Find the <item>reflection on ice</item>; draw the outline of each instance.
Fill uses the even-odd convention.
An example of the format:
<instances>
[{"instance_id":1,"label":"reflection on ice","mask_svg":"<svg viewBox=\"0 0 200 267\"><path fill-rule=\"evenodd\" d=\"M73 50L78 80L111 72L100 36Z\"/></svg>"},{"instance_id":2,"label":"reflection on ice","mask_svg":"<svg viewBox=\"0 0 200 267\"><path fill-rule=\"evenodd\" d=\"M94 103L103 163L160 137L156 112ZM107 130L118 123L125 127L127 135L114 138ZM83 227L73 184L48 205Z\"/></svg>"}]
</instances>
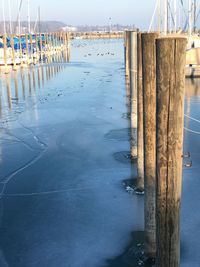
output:
<instances>
[{"instance_id":1,"label":"reflection on ice","mask_svg":"<svg viewBox=\"0 0 200 267\"><path fill-rule=\"evenodd\" d=\"M0 114L1 118L0 123L8 122L8 121L17 119L17 114L21 113L23 105L25 107L27 98L29 102L32 98L34 103L35 95L40 93L38 91L42 85L43 89L45 85L45 81L47 82L55 77L56 74L64 69L67 65L62 65L62 68L58 68L57 64L47 65L42 64L35 67L21 68L15 71L8 73L9 74L0 73L1 78L0 97ZM45 68L47 72L46 81L45 79L44 72Z\"/></svg>"}]
</instances>

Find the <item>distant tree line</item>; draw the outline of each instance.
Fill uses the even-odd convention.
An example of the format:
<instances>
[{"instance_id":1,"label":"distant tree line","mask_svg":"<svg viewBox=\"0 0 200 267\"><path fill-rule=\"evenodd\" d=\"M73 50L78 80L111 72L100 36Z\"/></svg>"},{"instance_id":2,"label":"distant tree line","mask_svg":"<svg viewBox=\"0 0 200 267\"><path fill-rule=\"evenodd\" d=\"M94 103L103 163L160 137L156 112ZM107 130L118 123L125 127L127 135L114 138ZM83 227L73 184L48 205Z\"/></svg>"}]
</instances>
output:
<instances>
[{"instance_id":1,"label":"distant tree line","mask_svg":"<svg viewBox=\"0 0 200 267\"><path fill-rule=\"evenodd\" d=\"M113 31L121 31L130 29L134 29L136 27L133 25L122 25L118 24L99 26L101 25L82 25L74 26L66 24L62 22L56 21L43 21L39 23L31 22L31 31L34 32L44 32L42 33L49 32L53 32L65 30L67 27L68 31L71 27L72 30L77 29L75 30L81 32L102 31L109 31L110 29ZM28 33L28 25L27 21L22 21L21 24L20 32L23 33ZM18 22L12 22L12 24L13 34L19 32ZM6 21L5 26L6 24L6 33L10 34L10 22ZM4 32L4 24L1 20L0 25L0 33L3 34Z\"/></svg>"}]
</instances>

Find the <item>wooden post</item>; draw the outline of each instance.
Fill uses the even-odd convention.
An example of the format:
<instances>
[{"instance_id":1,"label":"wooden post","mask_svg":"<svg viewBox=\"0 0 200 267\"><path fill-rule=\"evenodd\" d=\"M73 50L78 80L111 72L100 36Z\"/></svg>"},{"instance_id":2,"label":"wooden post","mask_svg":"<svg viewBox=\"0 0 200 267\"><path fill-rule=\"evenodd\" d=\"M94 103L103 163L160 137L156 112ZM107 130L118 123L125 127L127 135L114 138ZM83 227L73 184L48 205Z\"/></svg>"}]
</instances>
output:
<instances>
[{"instance_id":1,"label":"wooden post","mask_svg":"<svg viewBox=\"0 0 200 267\"><path fill-rule=\"evenodd\" d=\"M14 41L14 37L15 36L11 35L11 40L12 54L12 59L13 69L15 72L16 68L16 58L15 54Z\"/></svg>"},{"instance_id":2,"label":"wooden post","mask_svg":"<svg viewBox=\"0 0 200 267\"><path fill-rule=\"evenodd\" d=\"M129 79L130 71L130 31L126 31L125 48L126 46L125 53L125 74Z\"/></svg>"},{"instance_id":3,"label":"wooden post","mask_svg":"<svg viewBox=\"0 0 200 267\"><path fill-rule=\"evenodd\" d=\"M124 31L124 60L125 70L126 68L126 37L127 39L126 35L126 31Z\"/></svg>"},{"instance_id":4,"label":"wooden post","mask_svg":"<svg viewBox=\"0 0 200 267\"><path fill-rule=\"evenodd\" d=\"M156 215L157 221L157 267L180 267L180 235L179 230L181 193L182 179L182 161L183 137L184 101L185 77L186 38L173 38L164 38L158 39L156 43L157 47L156 53L157 59L157 150L157 163L156 167L157 175L156 208L157 207Z\"/></svg>"},{"instance_id":5,"label":"wooden post","mask_svg":"<svg viewBox=\"0 0 200 267\"><path fill-rule=\"evenodd\" d=\"M138 109L137 120L137 159L138 157L137 164L137 182L136 186L137 188L140 192L144 191L144 135L143 114L143 88L142 67L142 48L141 33L138 33L137 38L137 92L138 90L137 99L137 105Z\"/></svg>"},{"instance_id":6,"label":"wooden post","mask_svg":"<svg viewBox=\"0 0 200 267\"><path fill-rule=\"evenodd\" d=\"M42 58L43 52L43 44L41 32L39 36L40 38L40 60L42 64L43 56Z\"/></svg>"},{"instance_id":7,"label":"wooden post","mask_svg":"<svg viewBox=\"0 0 200 267\"><path fill-rule=\"evenodd\" d=\"M49 64L51 61L51 55L49 49L49 35L47 32L44 36L46 37L44 37L45 41L45 44L46 56Z\"/></svg>"},{"instance_id":8,"label":"wooden post","mask_svg":"<svg viewBox=\"0 0 200 267\"><path fill-rule=\"evenodd\" d=\"M64 48L65 50L67 47L67 37L66 32L63 32L63 36Z\"/></svg>"},{"instance_id":9,"label":"wooden post","mask_svg":"<svg viewBox=\"0 0 200 267\"><path fill-rule=\"evenodd\" d=\"M131 104L131 156L132 160L136 159L137 157L137 32L130 32L130 54L129 52L130 60L130 86Z\"/></svg>"},{"instance_id":10,"label":"wooden post","mask_svg":"<svg viewBox=\"0 0 200 267\"><path fill-rule=\"evenodd\" d=\"M59 31L58 34L58 61L61 62L61 35Z\"/></svg>"},{"instance_id":11,"label":"wooden post","mask_svg":"<svg viewBox=\"0 0 200 267\"><path fill-rule=\"evenodd\" d=\"M55 40L56 54L56 59L58 62L58 34L56 31L55 36Z\"/></svg>"},{"instance_id":12,"label":"wooden post","mask_svg":"<svg viewBox=\"0 0 200 267\"><path fill-rule=\"evenodd\" d=\"M52 58L53 56L53 52L52 54L53 50L53 37L51 32L50 35L50 54Z\"/></svg>"},{"instance_id":13,"label":"wooden post","mask_svg":"<svg viewBox=\"0 0 200 267\"><path fill-rule=\"evenodd\" d=\"M29 48L28 35L27 34L25 35L26 41L26 57L27 65L29 65Z\"/></svg>"},{"instance_id":14,"label":"wooden post","mask_svg":"<svg viewBox=\"0 0 200 267\"><path fill-rule=\"evenodd\" d=\"M47 46L47 35L48 34L44 33L44 51L45 57L49 58L49 56Z\"/></svg>"},{"instance_id":15,"label":"wooden post","mask_svg":"<svg viewBox=\"0 0 200 267\"><path fill-rule=\"evenodd\" d=\"M32 34L30 34L30 47L31 59L31 63L33 63L33 47Z\"/></svg>"},{"instance_id":16,"label":"wooden post","mask_svg":"<svg viewBox=\"0 0 200 267\"><path fill-rule=\"evenodd\" d=\"M39 51L38 40L38 36L36 32L35 34L35 41L36 53L35 57L36 63L39 59Z\"/></svg>"},{"instance_id":17,"label":"wooden post","mask_svg":"<svg viewBox=\"0 0 200 267\"><path fill-rule=\"evenodd\" d=\"M67 37L65 32L63 32L63 61L66 62L67 62Z\"/></svg>"},{"instance_id":18,"label":"wooden post","mask_svg":"<svg viewBox=\"0 0 200 267\"><path fill-rule=\"evenodd\" d=\"M49 42L48 48L48 52L51 56L52 42L52 36L50 32L48 36L50 37L48 37L49 39L48 44Z\"/></svg>"},{"instance_id":19,"label":"wooden post","mask_svg":"<svg viewBox=\"0 0 200 267\"><path fill-rule=\"evenodd\" d=\"M59 31L58 33L58 46L59 44L58 53L58 59L60 63L61 61L61 53L62 49L61 44L61 36Z\"/></svg>"},{"instance_id":20,"label":"wooden post","mask_svg":"<svg viewBox=\"0 0 200 267\"><path fill-rule=\"evenodd\" d=\"M144 209L145 221L145 253L148 258L155 258L156 250L156 224L155 211L156 179L156 43L155 41L158 36L158 33L142 33L142 63L143 85L143 94L144 116L144 175L145 197Z\"/></svg>"},{"instance_id":21,"label":"wooden post","mask_svg":"<svg viewBox=\"0 0 200 267\"><path fill-rule=\"evenodd\" d=\"M20 63L23 64L23 58L22 45L21 34L19 34L19 53Z\"/></svg>"},{"instance_id":22,"label":"wooden post","mask_svg":"<svg viewBox=\"0 0 200 267\"><path fill-rule=\"evenodd\" d=\"M56 53L58 50L58 33L56 31L55 36L55 41Z\"/></svg>"},{"instance_id":23,"label":"wooden post","mask_svg":"<svg viewBox=\"0 0 200 267\"><path fill-rule=\"evenodd\" d=\"M8 73L8 69L7 58L7 36L5 33L3 36L3 40L4 54L4 61L5 73Z\"/></svg>"},{"instance_id":24,"label":"wooden post","mask_svg":"<svg viewBox=\"0 0 200 267\"><path fill-rule=\"evenodd\" d=\"M63 33L59 32L59 39L60 45L60 49L62 49L62 34Z\"/></svg>"},{"instance_id":25,"label":"wooden post","mask_svg":"<svg viewBox=\"0 0 200 267\"><path fill-rule=\"evenodd\" d=\"M0 94L0 118L2 118L2 94Z\"/></svg>"},{"instance_id":26,"label":"wooden post","mask_svg":"<svg viewBox=\"0 0 200 267\"><path fill-rule=\"evenodd\" d=\"M70 46L70 33L67 33L67 61L69 64L70 61L71 53L70 49L71 51Z\"/></svg>"},{"instance_id":27,"label":"wooden post","mask_svg":"<svg viewBox=\"0 0 200 267\"><path fill-rule=\"evenodd\" d=\"M53 40L53 56L55 54L56 44L56 39L55 41L56 36L55 38L55 33L52 34Z\"/></svg>"},{"instance_id":28,"label":"wooden post","mask_svg":"<svg viewBox=\"0 0 200 267\"><path fill-rule=\"evenodd\" d=\"M50 44L51 38L49 33L47 33L46 41L47 43L47 50L50 58L51 55L51 53Z\"/></svg>"}]
</instances>

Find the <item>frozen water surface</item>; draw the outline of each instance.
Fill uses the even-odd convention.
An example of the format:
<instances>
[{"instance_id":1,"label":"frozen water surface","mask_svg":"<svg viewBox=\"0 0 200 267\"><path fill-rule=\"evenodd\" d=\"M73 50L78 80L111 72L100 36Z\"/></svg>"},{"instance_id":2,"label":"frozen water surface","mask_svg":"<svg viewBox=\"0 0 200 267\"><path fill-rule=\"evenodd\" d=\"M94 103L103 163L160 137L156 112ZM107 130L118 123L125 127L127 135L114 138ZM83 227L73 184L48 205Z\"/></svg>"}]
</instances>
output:
<instances>
[{"instance_id":1,"label":"frozen water surface","mask_svg":"<svg viewBox=\"0 0 200 267\"><path fill-rule=\"evenodd\" d=\"M8 75L1 73L0 110L0 165L0 266L19 267L101 267L108 266L119 267L133 266L128 263L122 265L119 255L123 255L128 245L135 237L133 232L140 233L143 229L143 197L129 194L123 188L123 180L130 178L131 173L130 162L128 158L119 159L129 151L129 122L126 115L128 111L127 106L123 59L123 40L112 40L100 41L73 41L70 64L64 63L36 66L29 69L24 69ZM187 129L185 133L185 150L191 153L193 164L192 168L184 168L184 175L181 235L182 239L182 267L199 266L200 260L199 247L199 224L200 212L198 207L200 198L198 191L199 182L200 123L190 118L200 119L200 97L199 84L187 83L185 124Z\"/></svg>"},{"instance_id":2,"label":"frozen water surface","mask_svg":"<svg viewBox=\"0 0 200 267\"><path fill-rule=\"evenodd\" d=\"M107 259L116 257L123 252L131 238L130 233L134 230L143 230L143 223L143 202L141 198L127 194L122 185L123 179L130 178L130 165L115 160L113 155L119 151L129 151L128 121L122 117L122 113L127 113L123 63L123 42L118 40L111 41L88 41L74 42L71 53L71 64L66 63L38 66L29 70L25 69L7 76L2 73L1 100L1 138L0 155L1 167L0 171L1 179L1 211L0 215L1 225L0 239L1 255L1 266L22 267L36 266L41 267L86 267L105 266ZM123 136L122 140L107 136L113 131L119 131L118 137Z\"/></svg>"}]
</instances>

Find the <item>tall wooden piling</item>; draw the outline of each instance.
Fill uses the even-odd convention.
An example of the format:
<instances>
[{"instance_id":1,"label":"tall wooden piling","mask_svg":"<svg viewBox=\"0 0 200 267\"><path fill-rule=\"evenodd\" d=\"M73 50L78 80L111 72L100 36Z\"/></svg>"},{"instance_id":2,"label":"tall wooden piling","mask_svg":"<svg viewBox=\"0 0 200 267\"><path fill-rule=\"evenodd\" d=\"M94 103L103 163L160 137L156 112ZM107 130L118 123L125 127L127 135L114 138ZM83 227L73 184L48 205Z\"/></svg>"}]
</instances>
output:
<instances>
[{"instance_id":1,"label":"tall wooden piling","mask_svg":"<svg viewBox=\"0 0 200 267\"><path fill-rule=\"evenodd\" d=\"M66 50L67 46L67 35L64 31L63 33L63 37L64 47Z\"/></svg>"},{"instance_id":2,"label":"tall wooden piling","mask_svg":"<svg viewBox=\"0 0 200 267\"><path fill-rule=\"evenodd\" d=\"M26 60L28 66L29 64L29 57L30 59L29 52L29 46L28 35L27 34L25 35L26 41Z\"/></svg>"},{"instance_id":3,"label":"tall wooden piling","mask_svg":"<svg viewBox=\"0 0 200 267\"><path fill-rule=\"evenodd\" d=\"M131 106L131 157L132 159L136 159L137 157L137 32L130 32L130 60L130 88L131 102L130 100Z\"/></svg>"},{"instance_id":4,"label":"tall wooden piling","mask_svg":"<svg viewBox=\"0 0 200 267\"><path fill-rule=\"evenodd\" d=\"M40 42L40 60L42 64L43 54L43 42L41 33L39 34Z\"/></svg>"},{"instance_id":5,"label":"tall wooden piling","mask_svg":"<svg viewBox=\"0 0 200 267\"><path fill-rule=\"evenodd\" d=\"M69 64L70 60L71 53L70 44L70 40L71 38L70 33L67 33L67 61Z\"/></svg>"},{"instance_id":6,"label":"tall wooden piling","mask_svg":"<svg viewBox=\"0 0 200 267\"><path fill-rule=\"evenodd\" d=\"M63 61L66 62L67 62L67 37L65 32L63 32Z\"/></svg>"},{"instance_id":7,"label":"tall wooden piling","mask_svg":"<svg viewBox=\"0 0 200 267\"><path fill-rule=\"evenodd\" d=\"M49 53L52 54L53 46L53 36L51 32L50 34L50 38L49 36L50 40Z\"/></svg>"},{"instance_id":8,"label":"tall wooden piling","mask_svg":"<svg viewBox=\"0 0 200 267\"><path fill-rule=\"evenodd\" d=\"M53 33L54 37L54 47L56 51L57 45L57 33L55 32Z\"/></svg>"},{"instance_id":9,"label":"tall wooden piling","mask_svg":"<svg viewBox=\"0 0 200 267\"><path fill-rule=\"evenodd\" d=\"M125 72L126 70L126 50L127 40L126 42L127 36L127 31L124 31L124 58Z\"/></svg>"},{"instance_id":10,"label":"tall wooden piling","mask_svg":"<svg viewBox=\"0 0 200 267\"><path fill-rule=\"evenodd\" d=\"M16 70L16 59L15 52L14 41L14 37L12 34L10 38L11 39L11 43L12 53L12 58L13 70Z\"/></svg>"},{"instance_id":11,"label":"tall wooden piling","mask_svg":"<svg viewBox=\"0 0 200 267\"><path fill-rule=\"evenodd\" d=\"M52 34L53 40L53 54L55 54L56 50L56 37L55 33Z\"/></svg>"},{"instance_id":12,"label":"tall wooden piling","mask_svg":"<svg viewBox=\"0 0 200 267\"><path fill-rule=\"evenodd\" d=\"M46 58L49 64L51 61L50 58L51 60L51 55L49 49L49 45L48 40L49 36L48 33L45 33L44 36L44 40L45 54Z\"/></svg>"},{"instance_id":13,"label":"tall wooden piling","mask_svg":"<svg viewBox=\"0 0 200 267\"><path fill-rule=\"evenodd\" d=\"M36 63L38 61L40 57L39 56L39 51L38 40L38 36L36 32L35 34L35 46L36 50L35 57Z\"/></svg>"},{"instance_id":14,"label":"tall wooden piling","mask_svg":"<svg viewBox=\"0 0 200 267\"><path fill-rule=\"evenodd\" d=\"M2 118L2 94L0 94L0 118Z\"/></svg>"},{"instance_id":15,"label":"tall wooden piling","mask_svg":"<svg viewBox=\"0 0 200 267\"><path fill-rule=\"evenodd\" d=\"M23 62L23 56L22 45L22 41L21 34L19 34L19 55L21 65Z\"/></svg>"},{"instance_id":16,"label":"tall wooden piling","mask_svg":"<svg viewBox=\"0 0 200 267\"><path fill-rule=\"evenodd\" d=\"M180 211L181 195L182 173L183 129L184 107L185 70L186 40L185 38L162 38L157 40L157 49L156 53L157 57L157 151L157 165L156 169L157 173L156 209L157 227L157 267L180 267L180 236L179 230Z\"/></svg>"},{"instance_id":17,"label":"tall wooden piling","mask_svg":"<svg viewBox=\"0 0 200 267\"><path fill-rule=\"evenodd\" d=\"M44 36L44 49L45 53L44 51L45 55L45 56L48 61L49 64L50 61L50 53L49 52L47 42L48 44L47 37L47 33L45 33Z\"/></svg>"},{"instance_id":18,"label":"tall wooden piling","mask_svg":"<svg viewBox=\"0 0 200 267\"><path fill-rule=\"evenodd\" d=\"M33 51L34 53L33 49L33 45L32 34L30 34L30 54L31 58L31 62L32 64L34 60L33 59Z\"/></svg>"},{"instance_id":19,"label":"tall wooden piling","mask_svg":"<svg viewBox=\"0 0 200 267\"><path fill-rule=\"evenodd\" d=\"M155 41L158 36L158 33L142 33L142 63L143 85L143 93L144 115L144 175L145 197L145 236L145 252L147 257L151 258L155 258L156 250L156 223L155 212L156 180L156 43Z\"/></svg>"},{"instance_id":20,"label":"tall wooden piling","mask_svg":"<svg viewBox=\"0 0 200 267\"><path fill-rule=\"evenodd\" d=\"M128 77L129 79L130 73L130 31L126 31L125 36L125 73L126 77Z\"/></svg>"},{"instance_id":21,"label":"tall wooden piling","mask_svg":"<svg viewBox=\"0 0 200 267\"><path fill-rule=\"evenodd\" d=\"M142 46L141 33L138 33L137 38L137 106L138 110L137 119L137 182L136 186L139 191L143 191L144 189L144 138L143 109L143 88L142 67Z\"/></svg>"},{"instance_id":22,"label":"tall wooden piling","mask_svg":"<svg viewBox=\"0 0 200 267\"><path fill-rule=\"evenodd\" d=\"M4 59L5 73L8 73L8 69L7 58L7 36L5 33L3 36L3 41L4 55Z\"/></svg>"}]
</instances>

